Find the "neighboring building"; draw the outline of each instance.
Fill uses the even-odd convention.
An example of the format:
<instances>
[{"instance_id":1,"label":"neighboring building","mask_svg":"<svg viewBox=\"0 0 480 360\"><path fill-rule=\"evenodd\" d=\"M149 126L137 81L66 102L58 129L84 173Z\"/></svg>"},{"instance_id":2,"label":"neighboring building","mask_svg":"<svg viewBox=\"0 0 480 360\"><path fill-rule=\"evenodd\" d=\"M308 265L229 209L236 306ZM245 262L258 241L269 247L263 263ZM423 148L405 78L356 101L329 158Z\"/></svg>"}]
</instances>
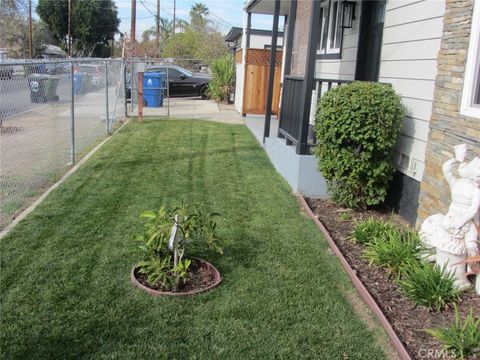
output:
<instances>
[{"instance_id":1,"label":"neighboring building","mask_svg":"<svg viewBox=\"0 0 480 360\"><path fill-rule=\"evenodd\" d=\"M271 49L272 30L250 29L250 41L249 48L260 49ZM225 40L234 51L234 52L242 47L243 29L239 27L232 27L229 32L225 37ZM280 51L283 46L283 32L278 33L277 47Z\"/></svg>"},{"instance_id":2,"label":"neighboring building","mask_svg":"<svg viewBox=\"0 0 480 360\"><path fill-rule=\"evenodd\" d=\"M229 45L235 57L236 67L236 74L234 99L235 107L238 112L244 113L247 111L246 107L250 108L248 112L258 114L264 114L265 100L262 95L258 98L261 104L252 104L249 98L244 98L244 88L254 86L252 87L262 86L262 84L257 83L250 86L246 83L245 73L247 65L246 53L242 49L256 49L254 56L261 64L261 60L264 59L264 66L268 66L268 55L271 48L272 40L272 31L256 29L250 29L247 38L244 38L244 29L237 27L232 27L228 34L225 36L225 40ZM277 50L281 50L283 46L283 32L278 32L277 41ZM279 78L277 81L277 103L279 96ZM246 106L245 102L247 102L250 106ZM253 50L249 52L253 55Z\"/></svg>"},{"instance_id":3,"label":"neighboring building","mask_svg":"<svg viewBox=\"0 0 480 360\"><path fill-rule=\"evenodd\" d=\"M286 17L284 55L285 62L282 80L282 107L278 134L272 134L265 140L265 147L276 167L289 181L294 190L321 196L325 195L324 182L318 182L318 171L311 166L316 162L308 152L313 144L311 130L313 109L319 96L329 88L343 82L356 80L388 82L401 96L407 110L401 134L395 147L397 171L387 199L403 217L412 223L423 218L430 214L445 210L449 197L449 192L441 174L440 166L452 153L451 146L464 142L478 155L480 148L480 91L479 68L480 1L474 6L474 0L423 0L352 1L334 0L313 1L307 0L250 0L245 7L246 13L274 14L276 1L279 3L277 15ZM282 151L289 153L291 164L285 165L286 156L277 156ZM282 159L283 164L275 164L274 158ZM295 157L291 156L293 144L295 148Z\"/></svg>"}]
</instances>

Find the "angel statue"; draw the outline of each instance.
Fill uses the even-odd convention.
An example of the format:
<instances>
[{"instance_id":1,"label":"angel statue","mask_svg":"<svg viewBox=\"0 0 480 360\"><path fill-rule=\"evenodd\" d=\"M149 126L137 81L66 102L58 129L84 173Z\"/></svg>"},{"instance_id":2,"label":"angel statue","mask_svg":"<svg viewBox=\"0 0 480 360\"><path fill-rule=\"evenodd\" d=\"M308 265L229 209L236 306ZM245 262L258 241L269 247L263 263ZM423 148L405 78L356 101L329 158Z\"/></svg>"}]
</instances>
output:
<instances>
[{"instance_id":1,"label":"angel statue","mask_svg":"<svg viewBox=\"0 0 480 360\"><path fill-rule=\"evenodd\" d=\"M475 257L479 255L479 244L478 240L479 230L480 182L480 160L477 156L470 162L466 161L467 148L466 144L454 146L455 157L443 163L442 169L443 174L450 188L451 196L451 203L446 214L436 214L429 217L422 224L420 230L420 236L425 245L435 251L434 258L437 265L443 268L454 276L454 283L455 287L462 290L471 286L466 273L467 268L466 261L467 257ZM478 263L471 263L470 267L478 267ZM456 166L458 177L453 173Z\"/></svg>"}]
</instances>

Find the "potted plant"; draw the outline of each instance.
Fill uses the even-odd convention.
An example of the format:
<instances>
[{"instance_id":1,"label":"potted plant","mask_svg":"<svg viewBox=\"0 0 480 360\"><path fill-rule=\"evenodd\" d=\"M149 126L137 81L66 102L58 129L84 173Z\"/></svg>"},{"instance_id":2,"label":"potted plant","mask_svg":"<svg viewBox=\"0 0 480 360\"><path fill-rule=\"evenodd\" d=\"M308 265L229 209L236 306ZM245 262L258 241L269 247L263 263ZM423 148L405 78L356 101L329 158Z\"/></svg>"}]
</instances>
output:
<instances>
[{"instance_id":1,"label":"potted plant","mask_svg":"<svg viewBox=\"0 0 480 360\"><path fill-rule=\"evenodd\" d=\"M209 290L219 285L222 279L217 269L207 261L193 257L188 256L191 250L203 251L209 249L222 254L222 246L216 230L217 226L216 218L220 214L203 212L195 206L189 206L183 205L170 210L163 206L157 211L145 211L139 217L146 219L144 232L135 239L141 243L138 247L142 254L142 258L132 270L131 275L131 280L134 285L155 296L168 295L190 295Z\"/></svg>"}]
</instances>

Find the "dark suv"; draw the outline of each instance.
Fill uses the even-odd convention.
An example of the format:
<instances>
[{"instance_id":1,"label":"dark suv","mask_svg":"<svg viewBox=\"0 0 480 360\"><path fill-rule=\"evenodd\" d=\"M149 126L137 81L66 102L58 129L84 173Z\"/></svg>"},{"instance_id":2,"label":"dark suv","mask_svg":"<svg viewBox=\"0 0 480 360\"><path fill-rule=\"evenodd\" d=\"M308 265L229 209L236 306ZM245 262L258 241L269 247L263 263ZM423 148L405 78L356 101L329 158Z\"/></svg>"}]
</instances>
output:
<instances>
[{"instance_id":1,"label":"dark suv","mask_svg":"<svg viewBox=\"0 0 480 360\"><path fill-rule=\"evenodd\" d=\"M211 76L207 74L195 74L181 67L174 65L151 65L147 67L146 72L162 72L168 75L169 97L179 97L200 96L203 98L207 98L207 88L208 84L211 79ZM127 78L127 98L131 98L131 78Z\"/></svg>"}]
</instances>

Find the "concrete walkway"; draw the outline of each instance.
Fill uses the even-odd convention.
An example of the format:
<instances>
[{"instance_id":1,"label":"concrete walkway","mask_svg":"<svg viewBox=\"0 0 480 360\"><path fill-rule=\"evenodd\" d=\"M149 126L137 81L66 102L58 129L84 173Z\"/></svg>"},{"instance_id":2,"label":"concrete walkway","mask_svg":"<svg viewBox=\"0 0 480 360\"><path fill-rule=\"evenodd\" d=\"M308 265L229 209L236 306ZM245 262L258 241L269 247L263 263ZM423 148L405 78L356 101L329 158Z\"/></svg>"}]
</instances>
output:
<instances>
[{"instance_id":1,"label":"concrete walkway","mask_svg":"<svg viewBox=\"0 0 480 360\"><path fill-rule=\"evenodd\" d=\"M162 117L169 115L170 118L209 120L225 123L234 124L245 124L244 120L239 113L235 110L234 105L226 104L218 104L210 100L203 100L199 98L173 98L164 101L164 106L160 108L144 108L144 117L153 117L157 116ZM134 114L136 115L137 110L135 107Z\"/></svg>"}]
</instances>

